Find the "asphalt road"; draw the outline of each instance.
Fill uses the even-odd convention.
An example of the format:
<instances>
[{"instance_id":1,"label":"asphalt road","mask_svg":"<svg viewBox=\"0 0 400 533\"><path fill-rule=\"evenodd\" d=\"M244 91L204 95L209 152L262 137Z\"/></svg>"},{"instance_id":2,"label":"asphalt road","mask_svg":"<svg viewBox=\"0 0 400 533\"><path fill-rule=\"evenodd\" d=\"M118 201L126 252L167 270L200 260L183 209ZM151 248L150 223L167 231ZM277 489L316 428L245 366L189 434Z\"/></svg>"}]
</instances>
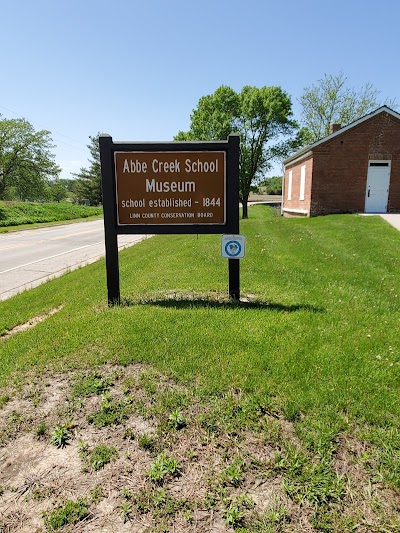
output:
<instances>
[{"instance_id":1,"label":"asphalt road","mask_svg":"<svg viewBox=\"0 0 400 533\"><path fill-rule=\"evenodd\" d=\"M50 279L61 275L66 272L95 261L105 255L104 238L104 224L102 220L86 221L63 225L0 234L0 300L4 300L22 291L36 286ZM147 235L119 235L118 240L119 249L132 245L147 237Z\"/></svg>"}]
</instances>

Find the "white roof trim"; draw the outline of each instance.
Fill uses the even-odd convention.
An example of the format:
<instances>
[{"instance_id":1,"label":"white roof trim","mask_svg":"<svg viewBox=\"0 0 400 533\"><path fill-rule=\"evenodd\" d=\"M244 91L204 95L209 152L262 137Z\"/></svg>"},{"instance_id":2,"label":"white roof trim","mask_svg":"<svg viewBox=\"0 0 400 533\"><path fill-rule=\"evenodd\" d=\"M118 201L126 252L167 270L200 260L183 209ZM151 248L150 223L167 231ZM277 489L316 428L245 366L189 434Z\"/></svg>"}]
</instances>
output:
<instances>
[{"instance_id":1,"label":"white roof trim","mask_svg":"<svg viewBox=\"0 0 400 533\"><path fill-rule=\"evenodd\" d=\"M312 150L319 145L328 141L338 136L352 128L366 121L383 112L385 112L400 120L400 114L394 111L386 106L381 106L376 110L347 125L333 133L326 136L312 144L305 147L282 162L285 166L295 160L300 158L303 154L303 152L307 152Z\"/></svg>"}]
</instances>

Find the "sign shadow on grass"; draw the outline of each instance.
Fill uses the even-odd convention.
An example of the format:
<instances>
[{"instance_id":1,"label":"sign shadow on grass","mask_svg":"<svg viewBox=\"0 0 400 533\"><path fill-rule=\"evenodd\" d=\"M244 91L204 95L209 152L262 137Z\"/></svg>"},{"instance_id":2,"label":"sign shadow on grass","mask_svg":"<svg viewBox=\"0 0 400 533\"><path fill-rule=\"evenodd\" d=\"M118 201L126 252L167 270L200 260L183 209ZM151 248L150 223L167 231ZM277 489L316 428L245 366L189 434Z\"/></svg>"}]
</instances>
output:
<instances>
[{"instance_id":1,"label":"sign shadow on grass","mask_svg":"<svg viewBox=\"0 0 400 533\"><path fill-rule=\"evenodd\" d=\"M307 304L294 304L288 305L271 301L255 300L250 301L246 300L233 301L223 299L219 300L217 299L196 297L192 298L185 298L167 296L154 298L151 297L134 299L129 297L121 299L120 307L128 307L140 305L147 305L179 309L208 308L213 308L231 310L239 308L253 310L265 310L286 312L290 313L293 312L304 311L312 313L323 313L327 311L323 308Z\"/></svg>"}]
</instances>

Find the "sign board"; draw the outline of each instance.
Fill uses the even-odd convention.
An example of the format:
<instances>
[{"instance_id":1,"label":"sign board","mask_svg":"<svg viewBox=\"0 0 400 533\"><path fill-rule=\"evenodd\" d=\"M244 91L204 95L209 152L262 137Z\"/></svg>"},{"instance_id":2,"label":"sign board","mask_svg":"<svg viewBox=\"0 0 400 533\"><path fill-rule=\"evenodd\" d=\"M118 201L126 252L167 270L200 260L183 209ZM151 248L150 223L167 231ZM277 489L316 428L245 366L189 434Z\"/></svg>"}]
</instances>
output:
<instances>
[{"instance_id":1,"label":"sign board","mask_svg":"<svg viewBox=\"0 0 400 533\"><path fill-rule=\"evenodd\" d=\"M223 225L226 221L226 152L174 151L159 152L115 152L114 156L118 225L129 225L142 224L147 225L212 224Z\"/></svg>"},{"instance_id":2,"label":"sign board","mask_svg":"<svg viewBox=\"0 0 400 533\"><path fill-rule=\"evenodd\" d=\"M239 259L245 256L245 235L222 235L221 244L221 255L223 258L234 259Z\"/></svg>"},{"instance_id":3,"label":"sign board","mask_svg":"<svg viewBox=\"0 0 400 533\"><path fill-rule=\"evenodd\" d=\"M102 180L102 199L104 214L108 303L113 304L120 302L118 234L239 234L239 168L240 136L232 133L226 141L179 141L162 143L126 142L116 142L108 135L100 135L99 139ZM240 298L239 275L239 261L233 255L228 261L229 294L232 299Z\"/></svg>"}]
</instances>

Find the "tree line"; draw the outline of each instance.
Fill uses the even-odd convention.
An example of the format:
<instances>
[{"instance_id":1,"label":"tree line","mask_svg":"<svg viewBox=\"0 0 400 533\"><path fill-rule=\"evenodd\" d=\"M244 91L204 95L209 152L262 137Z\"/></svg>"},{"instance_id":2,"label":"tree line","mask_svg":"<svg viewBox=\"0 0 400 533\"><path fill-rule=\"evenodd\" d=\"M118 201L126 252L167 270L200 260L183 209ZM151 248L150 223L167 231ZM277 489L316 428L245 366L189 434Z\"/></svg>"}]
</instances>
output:
<instances>
[{"instance_id":1,"label":"tree line","mask_svg":"<svg viewBox=\"0 0 400 533\"><path fill-rule=\"evenodd\" d=\"M179 131L173 139L178 141L213 140L224 140L232 132L239 133L241 141L240 162L240 197L243 207L243 218L247 217L247 201L252 188L262 183L268 185L266 175L275 163L283 160L297 150L320 139L329 134L331 123L339 123L344 126L385 104L393 108L398 107L394 100L382 100L379 92L370 82L358 89L349 86L348 79L341 71L338 75L327 75L305 89L298 101L300 105L300 116L298 120L293 117L292 101L288 93L280 87L260 87L245 86L239 93L223 84L213 94L202 96L190 116L190 126L188 131ZM91 137L88 146L90 154L88 165L75 174L73 180L59 180L60 168L54 163L53 147L50 132L43 130L38 132L24 119L8 120L0 117L0 199L33 197L49 198L58 201L68 195L67 181L71 181L69 195L80 201L87 200L92 206L101 203L100 156L98 142L99 133Z\"/></svg>"},{"instance_id":2,"label":"tree line","mask_svg":"<svg viewBox=\"0 0 400 533\"><path fill-rule=\"evenodd\" d=\"M34 200L59 202L68 198L72 201L80 203L86 201L93 205L101 204L101 194L99 176L94 181L91 187L87 187L87 180L82 176L84 169L71 179L63 179L59 177L61 169L55 162L55 156L52 150L54 146L50 132L46 130L35 131L34 127L25 119L8 119L0 115L0 200ZM100 166L90 164L96 174L100 175ZM93 139L94 144L97 144L97 139ZM95 159L100 159L96 152Z\"/></svg>"}]
</instances>

